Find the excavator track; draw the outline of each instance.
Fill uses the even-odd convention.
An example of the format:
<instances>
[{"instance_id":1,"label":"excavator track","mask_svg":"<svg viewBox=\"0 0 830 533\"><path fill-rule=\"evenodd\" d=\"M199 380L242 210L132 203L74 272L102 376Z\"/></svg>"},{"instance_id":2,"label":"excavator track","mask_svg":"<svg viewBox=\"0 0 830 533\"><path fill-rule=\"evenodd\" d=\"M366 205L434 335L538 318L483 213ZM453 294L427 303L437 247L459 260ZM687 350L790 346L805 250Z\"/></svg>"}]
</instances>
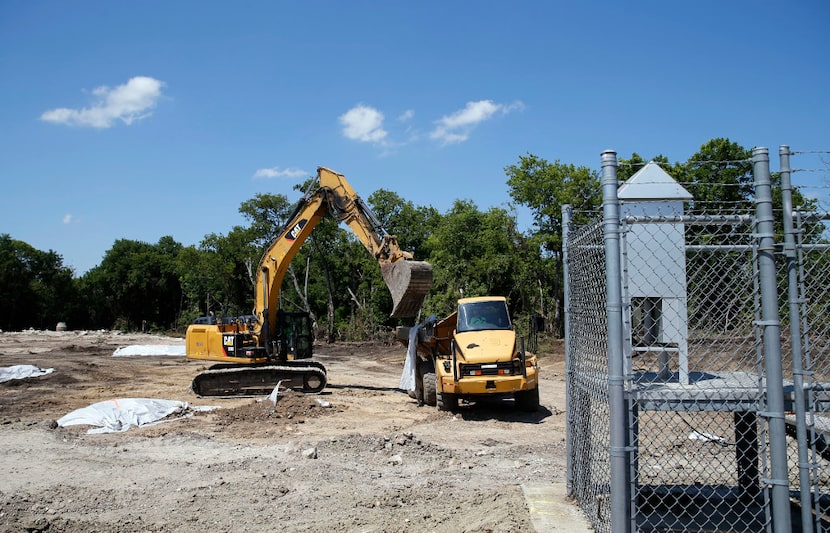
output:
<instances>
[{"instance_id":1,"label":"excavator track","mask_svg":"<svg viewBox=\"0 0 830 533\"><path fill-rule=\"evenodd\" d=\"M325 366L315 361L283 361L276 363L268 363L261 365L246 365L224 364L214 365L194 377L190 389L199 397L237 397L269 395L279 382L282 388L288 388L306 393L320 393L325 387L327 382Z\"/></svg>"}]
</instances>

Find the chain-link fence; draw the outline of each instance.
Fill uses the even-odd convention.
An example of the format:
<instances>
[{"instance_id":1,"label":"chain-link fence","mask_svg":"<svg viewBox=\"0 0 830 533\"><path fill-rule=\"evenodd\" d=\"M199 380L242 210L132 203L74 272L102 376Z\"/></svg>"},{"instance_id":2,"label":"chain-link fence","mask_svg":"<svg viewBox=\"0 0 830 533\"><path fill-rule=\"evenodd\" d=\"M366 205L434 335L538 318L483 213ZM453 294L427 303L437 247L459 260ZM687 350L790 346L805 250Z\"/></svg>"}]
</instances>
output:
<instances>
[{"instance_id":1,"label":"chain-link fence","mask_svg":"<svg viewBox=\"0 0 830 533\"><path fill-rule=\"evenodd\" d=\"M793 341L794 353L800 354L793 367L796 392L803 391L795 400L804 402L806 408L794 410L786 414L787 432L791 438L789 451L790 485L800 490L802 510L812 508L813 514L804 512L803 520L813 519L815 531L830 531L830 400L830 284L830 248L826 223L830 218L830 214L823 212L804 213L799 211L795 216L795 228L793 241L797 244L792 263L794 274L790 282L794 305L791 313L796 323L791 334L800 336Z\"/></svg>"},{"instance_id":2,"label":"chain-link fence","mask_svg":"<svg viewBox=\"0 0 830 533\"><path fill-rule=\"evenodd\" d=\"M739 202L720 204L701 202L652 162L617 188L615 153L603 154L603 212L578 225L568 207L563 212L567 291L568 488L597 531L830 531L830 415L830 322L830 252L823 214L792 212L788 168L782 146L782 207L774 212L768 156L763 148L753 152L754 206Z\"/></svg>"}]
</instances>

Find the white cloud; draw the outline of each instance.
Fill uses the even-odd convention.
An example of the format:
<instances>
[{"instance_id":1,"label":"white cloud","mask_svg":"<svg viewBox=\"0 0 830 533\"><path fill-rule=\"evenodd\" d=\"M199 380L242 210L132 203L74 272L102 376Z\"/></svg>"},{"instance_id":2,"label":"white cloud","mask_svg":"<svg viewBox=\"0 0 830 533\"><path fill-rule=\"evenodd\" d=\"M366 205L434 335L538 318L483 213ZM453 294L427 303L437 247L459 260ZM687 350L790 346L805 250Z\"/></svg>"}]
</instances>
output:
<instances>
[{"instance_id":1,"label":"white cloud","mask_svg":"<svg viewBox=\"0 0 830 533\"><path fill-rule=\"evenodd\" d=\"M497 113L506 114L515 110L521 110L525 107L522 102L518 101L508 105L494 103L492 100L481 100L474 102L468 102L464 108L444 117L436 121L437 126L430 134L430 138L441 141L445 144L451 144L466 141L473 129L481 123L490 119Z\"/></svg>"},{"instance_id":2,"label":"white cloud","mask_svg":"<svg viewBox=\"0 0 830 533\"><path fill-rule=\"evenodd\" d=\"M338 118L343 127L343 134L346 138L363 142L370 142L381 143L388 134L383 128L384 115L379 111L371 107L361 104L352 108Z\"/></svg>"},{"instance_id":3,"label":"white cloud","mask_svg":"<svg viewBox=\"0 0 830 533\"><path fill-rule=\"evenodd\" d=\"M258 169L254 174L253 178L297 178L307 176L310 174L305 171L300 169L295 169L289 168L282 170L278 167L273 167L269 168Z\"/></svg>"},{"instance_id":4,"label":"white cloud","mask_svg":"<svg viewBox=\"0 0 830 533\"><path fill-rule=\"evenodd\" d=\"M402 114L398 117L398 120L402 122L406 122L414 117L414 111L415 110L409 109Z\"/></svg>"},{"instance_id":5,"label":"white cloud","mask_svg":"<svg viewBox=\"0 0 830 533\"><path fill-rule=\"evenodd\" d=\"M99 128L110 128L118 119L128 125L151 115L152 111L161 96L161 90L165 83L150 77L138 76L130 79L124 84L113 88L102 86L95 89L91 92L97 99L91 106L80 109L60 108L50 110L43 113L40 118L45 121L61 124Z\"/></svg>"},{"instance_id":6,"label":"white cloud","mask_svg":"<svg viewBox=\"0 0 830 533\"><path fill-rule=\"evenodd\" d=\"M63 224L69 224L72 222L73 218L73 217L71 214L67 213L63 218Z\"/></svg>"}]
</instances>

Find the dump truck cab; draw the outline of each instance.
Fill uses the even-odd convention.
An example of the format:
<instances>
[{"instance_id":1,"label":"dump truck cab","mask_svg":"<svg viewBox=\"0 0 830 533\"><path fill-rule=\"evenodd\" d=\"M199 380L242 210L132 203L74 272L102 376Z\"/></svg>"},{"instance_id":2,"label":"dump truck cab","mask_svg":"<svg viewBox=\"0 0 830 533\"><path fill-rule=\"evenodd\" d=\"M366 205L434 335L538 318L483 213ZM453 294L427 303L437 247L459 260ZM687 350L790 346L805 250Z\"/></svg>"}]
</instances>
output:
<instances>
[{"instance_id":1,"label":"dump truck cab","mask_svg":"<svg viewBox=\"0 0 830 533\"><path fill-rule=\"evenodd\" d=\"M459 299L457 311L441 320L430 320L418 326L416 335L409 335L409 331L399 332L399 339L404 334L416 342L415 350L418 360L415 370L415 398L429 405L435 405L442 410L456 410L460 399L472 401L486 397L513 396L518 408L534 412L539 407L538 368L536 351L536 335L543 323L538 317L532 318L528 340L517 335L510 318L506 298L498 296Z\"/></svg>"}]
</instances>

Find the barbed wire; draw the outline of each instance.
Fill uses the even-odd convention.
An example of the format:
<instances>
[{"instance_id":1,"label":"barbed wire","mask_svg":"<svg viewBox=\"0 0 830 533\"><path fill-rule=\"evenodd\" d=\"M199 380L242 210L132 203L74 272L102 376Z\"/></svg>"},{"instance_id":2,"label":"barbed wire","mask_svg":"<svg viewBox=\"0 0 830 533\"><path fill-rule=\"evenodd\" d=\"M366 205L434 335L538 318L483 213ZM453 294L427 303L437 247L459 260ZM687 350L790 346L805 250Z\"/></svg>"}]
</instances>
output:
<instances>
[{"instance_id":1,"label":"barbed wire","mask_svg":"<svg viewBox=\"0 0 830 533\"><path fill-rule=\"evenodd\" d=\"M685 162L679 164L693 164L697 166L719 164L727 164L752 163L752 159L739 159L737 160L706 160L702 161L694 160L688 160ZM676 163L671 163L659 161L649 161L647 162L639 162L635 163L623 162L618 162L617 167L643 167L650 163L660 166L661 168L665 167L672 168Z\"/></svg>"},{"instance_id":2,"label":"barbed wire","mask_svg":"<svg viewBox=\"0 0 830 533\"><path fill-rule=\"evenodd\" d=\"M788 150L788 155L817 156L812 158L808 157L799 159L802 167L787 169L792 177L792 190L813 202L816 208L826 209L830 203L830 162L824 155L830 155L830 150ZM678 166L692 170L696 169L711 170L711 177L717 179L720 172L735 171L735 165L752 165L752 159L725 159L708 161L690 160L680 163L672 163L663 161L633 162L617 162L618 167L639 170L650 163L655 164L670 174ZM720 182L676 181L678 185L698 196L706 196L705 191L719 190L734 191L750 191L755 186L751 167L737 170L745 172L736 176L743 181ZM752 200L750 192L750 197L731 200L702 200L696 197L688 201L697 209L715 205L718 209L734 207L744 208ZM639 181L636 186L666 186L665 182L654 180L652 181ZM619 180L620 185L628 183L631 176ZM774 176L782 171L770 169ZM827 175L823 180L821 174ZM808 166L803 164L809 161Z\"/></svg>"},{"instance_id":3,"label":"barbed wire","mask_svg":"<svg viewBox=\"0 0 830 533\"><path fill-rule=\"evenodd\" d=\"M720 160L718 161L707 161L703 162L695 161L689 161L680 164L691 164L695 166L742 163L751 163L751 160ZM789 172L826 172L830 171L830 168L817 168L813 169L805 168L792 168ZM617 167L643 167L649 163L619 163ZM674 164L669 163L651 162L663 168L672 168ZM810 152L814 154L819 152Z\"/></svg>"},{"instance_id":4,"label":"barbed wire","mask_svg":"<svg viewBox=\"0 0 830 533\"><path fill-rule=\"evenodd\" d=\"M710 164L729 164L748 163L752 163L752 159L740 159L738 160L689 160L685 163L690 164L695 164L699 165Z\"/></svg>"},{"instance_id":5,"label":"barbed wire","mask_svg":"<svg viewBox=\"0 0 830 533\"><path fill-rule=\"evenodd\" d=\"M675 163L659 161L631 162L622 162L618 160L617 167L643 167L649 164L655 164L663 168L671 168L677 165L689 165L698 166L728 164L748 164L753 162L751 158L745 159L723 160L688 160L684 162L675 162ZM801 150L797 151L789 151L787 155L815 155L819 154L826 155L830 155L830 150ZM812 171L819 172L828 169L796 169L802 171Z\"/></svg>"},{"instance_id":6,"label":"barbed wire","mask_svg":"<svg viewBox=\"0 0 830 533\"><path fill-rule=\"evenodd\" d=\"M754 184L753 180L742 183L716 182L676 182L679 186L700 188L705 187L740 187L751 188ZM826 188L830 188L830 182L827 184L793 184L792 188L816 188L821 189ZM662 181L640 181L635 185L639 186L650 185L666 185L666 182ZM628 179L620 182L621 185L627 183Z\"/></svg>"}]
</instances>

